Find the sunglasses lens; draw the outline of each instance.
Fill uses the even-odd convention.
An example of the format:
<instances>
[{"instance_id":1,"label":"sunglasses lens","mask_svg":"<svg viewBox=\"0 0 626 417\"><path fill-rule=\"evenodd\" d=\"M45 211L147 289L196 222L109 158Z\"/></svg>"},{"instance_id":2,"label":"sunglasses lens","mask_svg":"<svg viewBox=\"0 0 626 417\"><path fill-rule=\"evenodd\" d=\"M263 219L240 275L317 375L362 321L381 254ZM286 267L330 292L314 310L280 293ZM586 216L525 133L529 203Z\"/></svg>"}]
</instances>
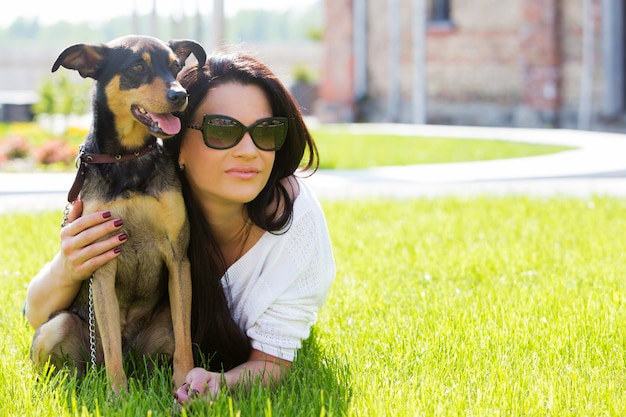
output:
<instances>
[{"instance_id":1,"label":"sunglasses lens","mask_svg":"<svg viewBox=\"0 0 626 417\"><path fill-rule=\"evenodd\" d=\"M209 146L216 149L226 149L232 147L242 134L243 126L241 125L235 120L219 117L215 117L205 121L203 132L205 143Z\"/></svg>"},{"instance_id":2,"label":"sunglasses lens","mask_svg":"<svg viewBox=\"0 0 626 417\"><path fill-rule=\"evenodd\" d=\"M277 150L281 148L286 138L287 126L286 121L281 118L270 118L262 121L252 128L251 134L255 143L260 149L268 151Z\"/></svg>"},{"instance_id":3,"label":"sunglasses lens","mask_svg":"<svg viewBox=\"0 0 626 417\"><path fill-rule=\"evenodd\" d=\"M212 115L206 115L203 121L202 130L205 144L209 147L215 149L227 149L236 145L240 139L244 136L245 132L249 132L255 145L260 149L266 151L272 151L279 150L285 142L287 131L287 119L283 117L273 117L260 120L248 128L235 119L228 116ZM201 130L197 126L189 126Z\"/></svg>"}]
</instances>

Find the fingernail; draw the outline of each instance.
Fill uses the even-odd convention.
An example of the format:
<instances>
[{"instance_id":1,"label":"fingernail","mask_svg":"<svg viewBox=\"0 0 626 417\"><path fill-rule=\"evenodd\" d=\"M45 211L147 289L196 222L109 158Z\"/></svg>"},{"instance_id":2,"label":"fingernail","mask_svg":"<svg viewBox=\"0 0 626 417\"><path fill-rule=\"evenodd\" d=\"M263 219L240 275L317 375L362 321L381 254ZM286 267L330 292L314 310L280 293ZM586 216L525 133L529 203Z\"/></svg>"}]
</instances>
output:
<instances>
[{"instance_id":1,"label":"fingernail","mask_svg":"<svg viewBox=\"0 0 626 417\"><path fill-rule=\"evenodd\" d=\"M128 237L126 233L123 233L119 235L118 236L119 241L123 241L127 240Z\"/></svg>"},{"instance_id":2,"label":"fingernail","mask_svg":"<svg viewBox=\"0 0 626 417\"><path fill-rule=\"evenodd\" d=\"M102 215L103 218L106 219L111 217L111 212L109 211L105 211L107 212L103 212Z\"/></svg>"},{"instance_id":3,"label":"fingernail","mask_svg":"<svg viewBox=\"0 0 626 417\"><path fill-rule=\"evenodd\" d=\"M121 248L117 247L113 249L114 253L119 254L121 252Z\"/></svg>"},{"instance_id":4,"label":"fingernail","mask_svg":"<svg viewBox=\"0 0 626 417\"><path fill-rule=\"evenodd\" d=\"M123 221L122 219L118 219L114 221L114 226L117 227L121 227L123 225Z\"/></svg>"}]
</instances>

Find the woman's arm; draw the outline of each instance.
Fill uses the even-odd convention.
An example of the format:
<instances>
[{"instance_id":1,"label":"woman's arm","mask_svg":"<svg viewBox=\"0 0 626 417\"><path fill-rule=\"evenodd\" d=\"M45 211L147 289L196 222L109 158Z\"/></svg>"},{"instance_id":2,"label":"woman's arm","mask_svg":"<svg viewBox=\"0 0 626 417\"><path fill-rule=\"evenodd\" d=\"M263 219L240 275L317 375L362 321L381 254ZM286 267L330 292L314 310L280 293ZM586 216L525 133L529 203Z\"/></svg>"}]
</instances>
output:
<instances>
[{"instance_id":1,"label":"woman's arm","mask_svg":"<svg viewBox=\"0 0 626 417\"><path fill-rule=\"evenodd\" d=\"M272 387L281 382L291 367L292 362L253 349L248 360L242 364L222 374L208 371L202 368L195 368L188 373L185 384L174 393L175 398L182 403L202 394L211 397L217 396L222 388L230 388L241 387L246 389L252 384L258 382L267 387Z\"/></svg>"},{"instance_id":2,"label":"woman's arm","mask_svg":"<svg viewBox=\"0 0 626 417\"><path fill-rule=\"evenodd\" d=\"M31 281L27 289L25 309L25 314L32 327L37 328L49 318L50 314L69 306L79 291L82 281L89 277L97 268L119 255L119 245L127 239L125 234L116 234L102 241L97 241L110 233L119 230L123 224L120 219L111 219L111 212L98 212L82 217L82 202L76 200L68 216L68 223L61 231L61 249L55 256Z\"/></svg>"},{"instance_id":3,"label":"woman's arm","mask_svg":"<svg viewBox=\"0 0 626 417\"><path fill-rule=\"evenodd\" d=\"M253 348L251 354L247 361L225 373L224 376L226 386L230 388L240 385L246 386L259 380L263 386L272 387L280 383L291 367L292 362L267 354Z\"/></svg>"}]
</instances>

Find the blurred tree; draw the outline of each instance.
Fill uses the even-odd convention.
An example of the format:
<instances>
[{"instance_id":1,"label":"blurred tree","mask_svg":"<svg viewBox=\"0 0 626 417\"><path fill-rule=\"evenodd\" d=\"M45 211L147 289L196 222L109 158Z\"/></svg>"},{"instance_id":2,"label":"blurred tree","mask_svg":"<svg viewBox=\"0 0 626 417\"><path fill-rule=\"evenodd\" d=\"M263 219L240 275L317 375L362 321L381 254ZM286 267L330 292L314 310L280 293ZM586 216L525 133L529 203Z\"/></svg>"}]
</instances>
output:
<instances>
[{"instance_id":1,"label":"blurred tree","mask_svg":"<svg viewBox=\"0 0 626 417\"><path fill-rule=\"evenodd\" d=\"M67 119L72 115L82 115L88 112L91 99L90 94L91 84L90 80L72 81L66 73L61 73L45 78L39 86L37 91L39 96L39 101L32 106L33 113L38 116L43 115L61 115L65 117L64 130L68 127Z\"/></svg>"},{"instance_id":2,"label":"blurred tree","mask_svg":"<svg viewBox=\"0 0 626 417\"><path fill-rule=\"evenodd\" d=\"M181 37L180 31L184 28L185 37L193 38L199 33L197 27L211 21L208 16L181 16L177 26L172 25L172 16L158 16L156 21L152 21L155 17L151 14L140 15L129 13L128 16L118 17L105 22L60 22L50 25L43 25L36 19L19 18L6 28L0 28L0 46L17 47L32 45L42 46L51 45L59 47L79 42L106 42L114 38L137 32L137 28L149 28L151 21L159 30L158 37L165 40ZM320 1L305 9L299 10L288 9L281 11L257 9L246 9L229 18L226 24L226 42L267 42L319 40L323 31L323 15Z\"/></svg>"},{"instance_id":3,"label":"blurred tree","mask_svg":"<svg viewBox=\"0 0 626 417\"><path fill-rule=\"evenodd\" d=\"M37 19L32 19L18 18L15 22L6 29L8 38L18 38L34 40L38 38L40 34L40 27L39 23Z\"/></svg>"},{"instance_id":4,"label":"blurred tree","mask_svg":"<svg viewBox=\"0 0 626 417\"><path fill-rule=\"evenodd\" d=\"M321 40L320 34L323 30L323 17L321 7L317 3L304 10L289 10L283 11L261 10L242 10L228 20L227 35L228 40L236 42L253 42L264 41L275 42L284 41Z\"/></svg>"}]
</instances>

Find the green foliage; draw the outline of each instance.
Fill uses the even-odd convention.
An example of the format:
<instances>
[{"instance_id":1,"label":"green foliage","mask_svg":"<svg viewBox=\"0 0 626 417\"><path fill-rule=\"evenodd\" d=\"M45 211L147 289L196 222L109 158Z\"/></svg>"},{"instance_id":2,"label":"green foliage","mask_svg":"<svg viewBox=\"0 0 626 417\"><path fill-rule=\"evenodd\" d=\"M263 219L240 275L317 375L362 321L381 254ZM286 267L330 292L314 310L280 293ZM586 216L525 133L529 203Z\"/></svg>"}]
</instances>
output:
<instances>
[{"instance_id":1,"label":"green foliage","mask_svg":"<svg viewBox=\"0 0 626 417\"><path fill-rule=\"evenodd\" d=\"M324 30L322 26L317 26L319 27L311 27L311 28L307 30L307 38L313 41L320 42L322 42L324 38Z\"/></svg>"},{"instance_id":2,"label":"green foliage","mask_svg":"<svg viewBox=\"0 0 626 417\"><path fill-rule=\"evenodd\" d=\"M130 28L129 24L130 18L125 18L122 23L117 19L113 19L106 25L95 25L87 23L79 23L61 22L50 25L42 25L37 19L28 19L20 18L6 28L0 28L0 45L10 47L46 46L57 47L72 44L79 42L103 42L113 38L130 33Z\"/></svg>"},{"instance_id":3,"label":"green foliage","mask_svg":"<svg viewBox=\"0 0 626 417\"><path fill-rule=\"evenodd\" d=\"M310 68L305 65L297 65L292 69L293 75L293 82L296 84L312 84L316 81L316 77Z\"/></svg>"},{"instance_id":4,"label":"green foliage","mask_svg":"<svg viewBox=\"0 0 626 417\"><path fill-rule=\"evenodd\" d=\"M286 10L281 12L272 10L256 10L252 9L240 11L229 20L227 28L227 39L232 42L284 41L288 42L309 40L310 41L319 41L320 33L323 22L320 5L316 4L303 11Z\"/></svg>"},{"instance_id":5,"label":"green foliage","mask_svg":"<svg viewBox=\"0 0 626 417\"><path fill-rule=\"evenodd\" d=\"M37 19L33 19L17 18L15 22L8 27L7 32L7 37L10 38L23 39L34 40L38 38L40 34L40 25Z\"/></svg>"},{"instance_id":6,"label":"green foliage","mask_svg":"<svg viewBox=\"0 0 626 417\"><path fill-rule=\"evenodd\" d=\"M337 275L310 340L306 342L286 381L273 392L256 386L247 395L237 391L226 393L211 404L199 403L176 415L255 416L319 416L368 415L413 416L504 415L542 416L626 414L624 391L626 344L626 296L623 267L626 261L626 200L622 198L534 198L512 197L443 198L400 201L323 201L337 264ZM78 382L68 372L37 374L27 358L32 332L20 313L27 282L58 249L60 213L0 215L0 289L4 307L0 314L0 350L5 364L0 379L5 389L0 392L0 415L79 416L169 416L171 401L169 368L146 371L140 361L131 377L130 392L118 398L109 397L101 370Z\"/></svg>"},{"instance_id":7,"label":"green foliage","mask_svg":"<svg viewBox=\"0 0 626 417\"><path fill-rule=\"evenodd\" d=\"M106 22L82 22L76 23L69 21L61 22L50 25L42 25L38 20L20 18L6 28L0 28L0 45L12 47L34 45L67 45L79 42L103 42L132 33L148 34L152 32L151 26L152 18L150 14L141 15L134 19L130 7L126 16L114 18ZM243 10L231 17L227 17L226 32L227 41L235 43L239 42L318 41L322 35L323 21L321 1L304 10L289 10L283 11L256 9ZM184 37L201 40L211 36L212 16L204 15L199 17L186 15L175 21L172 17L160 16L157 20L159 35L163 40Z\"/></svg>"},{"instance_id":8,"label":"green foliage","mask_svg":"<svg viewBox=\"0 0 626 417\"><path fill-rule=\"evenodd\" d=\"M91 83L90 80L72 81L67 73L63 72L47 77L43 80L38 89L40 100L33 105L33 111L36 115L43 114L61 114L67 116L73 114L82 115L89 111Z\"/></svg>"},{"instance_id":9,"label":"green foliage","mask_svg":"<svg viewBox=\"0 0 626 417\"><path fill-rule=\"evenodd\" d=\"M54 114L57 106L57 99L55 95L56 86L51 77L48 77L41 82L37 92L39 96L39 101L33 104L32 108L34 115L45 114Z\"/></svg>"}]
</instances>

